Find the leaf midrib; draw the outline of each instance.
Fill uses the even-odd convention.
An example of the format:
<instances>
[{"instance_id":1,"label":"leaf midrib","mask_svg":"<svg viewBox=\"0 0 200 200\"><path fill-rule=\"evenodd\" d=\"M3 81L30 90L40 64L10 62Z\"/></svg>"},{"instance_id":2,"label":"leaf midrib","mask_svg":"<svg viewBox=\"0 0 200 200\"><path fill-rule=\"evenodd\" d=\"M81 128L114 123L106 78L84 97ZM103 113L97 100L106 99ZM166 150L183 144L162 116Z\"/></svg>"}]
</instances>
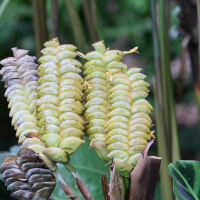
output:
<instances>
[{"instance_id":1,"label":"leaf midrib","mask_svg":"<svg viewBox=\"0 0 200 200\"><path fill-rule=\"evenodd\" d=\"M200 200L196 197L196 193L195 195L191 187L182 175L177 169L177 167L176 169L173 165L172 167L180 176L188 188L190 189L191 193L195 199L196 200Z\"/></svg>"}]
</instances>

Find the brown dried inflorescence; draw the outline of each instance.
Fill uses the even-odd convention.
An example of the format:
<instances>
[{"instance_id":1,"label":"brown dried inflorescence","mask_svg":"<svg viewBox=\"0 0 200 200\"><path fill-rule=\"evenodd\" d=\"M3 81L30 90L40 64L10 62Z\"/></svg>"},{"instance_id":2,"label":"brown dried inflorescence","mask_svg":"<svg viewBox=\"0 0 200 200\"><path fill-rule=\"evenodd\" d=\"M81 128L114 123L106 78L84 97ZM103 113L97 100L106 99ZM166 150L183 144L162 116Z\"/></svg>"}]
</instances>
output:
<instances>
[{"instance_id":1,"label":"brown dried inflorescence","mask_svg":"<svg viewBox=\"0 0 200 200\"><path fill-rule=\"evenodd\" d=\"M11 197L22 200L45 200L49 198L55 187L56 183L54 176L50 173L48 169L46 169L43 161L39 158L38 154L30 149L26 148L21 148L17 155L7 156L3 161L0 168L0 173L2 173L2 178L5 183L7 190L11 192Z\"/></svg>"}]
</instances>

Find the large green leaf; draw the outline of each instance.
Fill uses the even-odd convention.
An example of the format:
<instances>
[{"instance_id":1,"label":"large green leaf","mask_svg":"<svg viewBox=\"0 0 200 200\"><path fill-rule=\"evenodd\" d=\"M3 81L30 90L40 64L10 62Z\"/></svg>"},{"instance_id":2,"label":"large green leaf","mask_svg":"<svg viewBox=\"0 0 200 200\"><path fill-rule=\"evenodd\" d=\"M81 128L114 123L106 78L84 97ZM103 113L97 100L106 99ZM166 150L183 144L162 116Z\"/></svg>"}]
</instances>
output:
<instances>
[{"instance_id":1,"label":"large green leaf","mask_svg":"<svg viewBox=\"0 0 200 200\"><path fill-rule=\"evenodd\" d=\"M175 194L178 198L180 200L199 200L200 198L200 162L198 161L179 161L169 164L168 168L168 172L173 179L173 190Z\"/></svg>"},{"instance_id":2,"label":"large green leaf","mask_svg":"<svg viewBox=\"0 0 200 200\"><path fill-rule=\"evenodd\" d=\"M101 200L103 199L103 195L101 183L101 177L103 173L109 176L109 172L108 167L105 166L105 162L99 158L94 149L89 149L89 143L85 137L85 139L86 143L74 154L70 157L72 163L77 170L80 174L95 200ZM68 181L75 191L81 196L81 195L76 185L75 180L69 172L65 169L63 165L59 164L58 165L59 170ZM68 199L63 191L59 185L58 183L51 197L51 199L58 200L66 200Z\"/></svg>"},{"instance_id":3,"label":"large green leaf","mask_svg":"<svg viewBox=\"0 0 200 200\"><path fill-rule=\"evenodd\" d=\"M71 156L71 161L74 166L80 174L91 193L95 199L96 200L101 200L103 199L103 195L101 183L101 177L103 173L109 176L109 172L108 167L105 166L105 162L99 158L94 149L89 149L89 143L85 137L86 142L76 153ZM58 166L59 170L62 174L67 180L76 192L81 196L81 195L76 185L75 180L70 173L66 170L64 166L60 164L58 164ZM51 197L52 200L67 200L69 199L66 195L62 189L58 183ZM12 147L11 146L10 151L0 153L0 164L4 158L9 155L13 155L17 154L18 150L19 150L20 146L16 145ZM1 179L1 174L0 177Z\"/></svg>"}]
</instances>

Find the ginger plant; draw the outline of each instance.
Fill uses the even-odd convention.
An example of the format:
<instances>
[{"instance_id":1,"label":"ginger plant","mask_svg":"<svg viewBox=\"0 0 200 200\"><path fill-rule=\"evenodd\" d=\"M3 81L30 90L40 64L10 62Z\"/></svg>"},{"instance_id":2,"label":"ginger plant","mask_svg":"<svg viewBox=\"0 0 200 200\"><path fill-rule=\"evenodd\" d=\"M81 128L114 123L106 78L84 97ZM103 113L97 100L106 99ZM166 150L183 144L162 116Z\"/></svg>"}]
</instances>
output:
<instances>
[{"instance_id":1,"label":"ginger plant","mask_svg":"<svg viewBox=\"0 0 200 200\"><path fill-rule=\"evenodd\" d=\"M37 116L39 129L39 133L41 136L40 140L49 148L46 148L42 151L44 155L56 162L63 163L64 165L71 173L75 178L77 177L82 180L79 174L70 162L69 156L77 151L77 150L85 141L83 140L84 122L81 116L84 109L82 102L83 95L82 90L83 79L79 74L81 71L82 64L76 59L77 53L75 52L76 48L74 45L60 45L58 39L54 38L53 40L48 41L44 44L45 48L41 51L44 55L38 60L41 64L38 69L40 78L38 81L40 85L38 89L40 98L37 103L38 108L37 111Z\"/></svg>"},{"instance_id":2,"label":"ginger plant","mask_svg":"<svg viewBox=\"0 0 200 200\"><path fill-rule=\"evenodd\" d=\"M66 45L60 45L58 39L54 38L44 44L45 48L41 51L43 55L39 60L40 66L35 63L36 57L27 56L28 51L13 48L14 57L4 59L0 62L4 66L1 71L7 89L5 95L9 101L10 117L13 117L12 124L16 131L16 136L19 137L19 144L36 152L50 170L63 185L67 185L71 193L80 199L59 172L56 167L56 163L62 163L71 173L76 178L82 181L82 179L70 161L70 156L78 150L85 142L83 138L85 132L88 136L90 143L90 147L94 148L99 156L104 160L108 162L114 159L118 173L123 177L128 178L137 163L142 151L150 139L155 136L151 130L152 122L149 116L153 108L145 98L148 96L148 87L150 85L143 80L147 77L141 73L141 68L128 68L122 61L124 56L129 53L137 52L137 47L129 51L110 50L105 48L104 42L100 41L93 44L95 51L90 52L85 55L77 51L75 46L70 44ZM82 71L82 63L74 58L78 55L88 60L83 67L84 80L80 74Z\"/></svg>"},{"instance_id":3,"label":"ginger plant","mask_svg":"<svg viewBox=\"0 0 200 200\"><path fill-rule=\"evenodd\" d=\"M38 126L38 121L36 117L38 96L38 87L39 85L37 81L39 80L37 68L39 67L35 62L37 57L32 57L27 55L28 51L20 49L12 48L14 57L10 57L5 59L0 62L4 66L0 72L3 76L2 82L4 80L6 89L5 95L9 103L8 108L12 109L9 116L12 117L12 124L16 131L16 136L19 137L18 143L22 144L22 148L28 147L28 148L33 150L39 154L40 159L42 159L50 170L59 181L61 183L69 188L70 194L74 194L80 199L70 186L69 184L59 172L56 166L56 162L52 160L45 156L42 152L47 146L40 140L40 136L39 134L40 130Z\"/></svg>"},{"instance_id":4,"label":"ginger plant","mask_svg":"<svg viewBox=\"0 0 200 200\"><path fill-rule=\"evenodd\" d=\"M148 101L144 100L148 95L149 90L146 88L150 85L143 80L147 77L139 72L142 70L138 68L131 68L127 70L127 66L121 62L126 53L130 53L137 52L137 47L127 52L123 52L118 50L112 50L106 49L102 41L100 41L93 44L95 51L87 53L86 56L79 52L79 55L87 60L87 61L83 67L85 78L85 84L84 82L86 96L85 101L86 110L84 116L87 121L86 129L86 133L89 137L87 138L91 141L90 146L94 148L100 157L107 162L113 158L117 169L120 174L125 177L129 177L132 170L136 165L143 149L150 139L154 137L153 132L149 130L152 126L152 122L149 116L153 108Z\"/></svg>"}]
</instances>

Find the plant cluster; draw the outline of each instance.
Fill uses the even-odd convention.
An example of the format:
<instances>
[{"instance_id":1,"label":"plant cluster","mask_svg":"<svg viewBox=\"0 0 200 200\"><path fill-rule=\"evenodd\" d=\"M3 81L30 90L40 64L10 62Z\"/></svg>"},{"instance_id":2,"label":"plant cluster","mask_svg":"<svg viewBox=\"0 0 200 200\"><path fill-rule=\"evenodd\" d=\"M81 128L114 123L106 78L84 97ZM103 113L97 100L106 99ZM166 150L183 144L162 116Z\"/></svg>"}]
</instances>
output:
<instances>
[{"instance_id":1,"label":"plant cluster","mask_svg":"<svg viewBox=\"0 0 200 200\"><path fill-rule=\"evenodd\" d=\"M81 145L85 143L83 137L85 132L88 136L90 143L90 147L93 147L101 158L107 162L114 160L118 173L123 177L129 177L131 172L136 165L143 149L154 136L151 130L152 122L149 116L153 108L145 98L148 96L148 83L143 80L147 77L141 73L141 68L128 68L122 61L125 54L137 52L137 47L128 51L110 50L106 48L102 40L93 44L95 51L90 52L85 55L77 51L75 46L70 44L65 45L60 45L58 39L54 38L44 44L45 48L40 52L44 55L39 58L39 66L35 63L36 57L28 56L28 51L16 48L12 48L14 56L2 60L1 63L4 66L1 71L6 89L5 95L9 103L10 113L10 117L12 117L12 124L16 131L16 136L19 137L19 144L22 144L22 148L29 148L36 152L53 174L58 178L56 166L57 162L62 163L72 174L76 178L82 179L73 166L70 161L70 156L78 150ZM82 63L75 58L78 55L87 60L83 67ZM82 67L84 78L82 77Z\"/></svg>"}]
</instances>

